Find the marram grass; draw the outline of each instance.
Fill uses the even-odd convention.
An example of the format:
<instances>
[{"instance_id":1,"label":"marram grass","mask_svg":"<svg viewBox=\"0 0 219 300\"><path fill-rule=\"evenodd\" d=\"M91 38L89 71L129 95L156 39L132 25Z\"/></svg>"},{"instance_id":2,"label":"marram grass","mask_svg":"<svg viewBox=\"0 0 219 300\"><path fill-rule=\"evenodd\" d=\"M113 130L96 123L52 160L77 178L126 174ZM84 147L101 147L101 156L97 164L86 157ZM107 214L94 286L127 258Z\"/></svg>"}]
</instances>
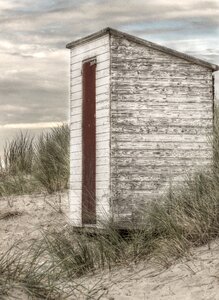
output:
<instances>
[{"instance_id":1,"label":"marram grass","mask_svg":"<svg viewBox=\"0 0 219 300\"><path fill-rule=\"evenodd\" d=\"M0 196L4 196L39 193L44 191L49 193L60 192L68 188L69 176L69 129L67 125L63 125L52 129L48 132L42 134L38 139L31 137L26 133L21 132L5 145L3 157L0 160Z\"/></svg>"},{"instance_id":2,"label":"marram grass","mask_svg":"<svg viewBox=\"0 0 219 300\"><path fill-rule=\"evenodd\" d=\"M167 267L177 259L189 254L191 247L208 244L219 235L219 129L218 118L215 123L214 136L212 142L214 153L213 167L205 171L186 178L184 184L174 188L163 198L150 204L145 214L144 225L140 230L132 230L126 235L121 235L113 223L103 225L103 230L99 233L91 235L75 232L72 226L42 232L39 250L32 248L27 256L30 264L24 266L17 254L13 257L6 255L0 260L0 294L8 293L11 285L19 283L33 296L49 299L59 299L61 292L64 298L64 290L60 289L59 278L71 285L70 289L72 293L79 288L75 284L76 279L90 273L94 273L100 269L111 269L116 266L134 264L140 261L149 259L163 266ZM33 176L42 187L49 193L67 188L69 172L69 129L63 127L52 131L47 135L42 136L34 149L33 170Z\"/></svg>"}]
</instances>

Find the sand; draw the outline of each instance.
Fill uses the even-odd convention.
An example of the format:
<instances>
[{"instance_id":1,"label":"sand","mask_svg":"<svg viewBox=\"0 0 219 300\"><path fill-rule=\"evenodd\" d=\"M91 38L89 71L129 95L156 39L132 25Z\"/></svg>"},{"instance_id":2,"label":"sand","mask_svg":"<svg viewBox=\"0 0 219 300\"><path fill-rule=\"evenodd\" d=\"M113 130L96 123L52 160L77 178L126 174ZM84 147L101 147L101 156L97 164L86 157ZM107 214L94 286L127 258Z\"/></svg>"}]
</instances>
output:
<instances>
[{"instance_id":1,"label":"sand","mask_svg":"<svg viewBox=\"0 0 219 300\"><path fill-rule=\"evenodd\" d=\"M38 239L41 233L41 229L47 229L58 226L65 226L68 222L67 218L68 204L68 197L67 193L62 194L62 206L63 214L59 214L58 196L42 195L25 195L13 197L0 198L0 239L1 241L0 252L2 252L9 248L14 242L21 240L33 241Z\"/></svg>"},{"instance_id":2,"label":"sand","mask_svg":"<svg viewBox=\"0 0 219 300\"><path fill-rule=\"evenodd\" d=\"M110 272L99 272L95 275L85 277L79 280L85 282L87 287L101 291L98 295L103 294L100 299L109 300L195 300L219 300L219 240L215 240L210 244L210 249L206 246L200 247L192 250L192 257L178 261L168 269L164 269L151 263L141 263L127 267L123 267L117 268ZM41 228L46 229L58 226L64 226L69 222L66 218L68 211L68 198L67 194L62 194L62 206L63 214L58 213L58 200L57 196L47 196L39 195L31 196L27 195L23 196L7 198L0 198L0 237L1 241L0 252L4 252L13 242L21 239L32 240L36 240L40 237ZM77 299L86 299L85 296L78 295ZM98 299L97 294L94 298Z\"/></svg>"},{"instance_id":3,"label":"sand","mask_svg":"<svg viewBox=\"0 0 219 300\"><path fill-rule=\"evenodd\" d=\"M167 269L158 268L153 265L142 263L128 270L124 268L113 272L107 276L102 274L106 290L106 295L101 299L132 300L130 299L149 300L214 300L219 299L219 241L213 241L210 251L207 247L196 248L193 252L190 260L186 259L176 262L174 265Z\"/></svg>"}]
</instances>

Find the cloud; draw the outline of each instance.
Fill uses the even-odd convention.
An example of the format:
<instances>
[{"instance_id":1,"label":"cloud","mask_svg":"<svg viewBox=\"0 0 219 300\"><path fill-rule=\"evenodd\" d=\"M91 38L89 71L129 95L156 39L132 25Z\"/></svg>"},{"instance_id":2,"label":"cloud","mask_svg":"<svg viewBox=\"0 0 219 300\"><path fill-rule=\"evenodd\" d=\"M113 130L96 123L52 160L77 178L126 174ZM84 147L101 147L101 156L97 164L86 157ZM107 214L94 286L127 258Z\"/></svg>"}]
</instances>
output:
<instances>
[{"instance_id":1,"label":"cloud","mask_svg":"<svg viewBox=\"0 0 219 300\"><path fill-rule=\"evenodd\" d=\"M174 20L181 18L185 18L193 20L197 18L207 18L208 22L204 25L208 27L211 23L218 24L218 16L219 6L218 1L185 0L181 3L167 0L151 0L147 1L143 0L134 1L127 0L124 6L124 0L103 0L101 1L53 1L53 5L43 5L43 3L51 3L51 1L39 1L42 6L38 5L37 11L34 6L28 6L26 1L21 1L22 4L20 9L9 11L8 16L1 21L2 25L10 28L16 26L17 30L31 31L37 28L43 33L48 30L52 31L58 29L57 36L61 29L66 33L67 36L71 35L76 36L86 31L95 30L108 24L119 26L146 21ZM23 9L29 7L29 9Z\"/></svg>"},{"instance_id":2,"label":"cloud","mask_svg":"<svg viewBox=\"0 0 219 300\"><path fill-rule=\"evenodd\" d=\"M130 0L125 1L124 6L124 0L80 1L62 1L56 0L52 1L46 0L42 1L38 0L37 4L28 5L30 1L21 0L19 8L15 0L15 8L11 9L7 9L0 22L2 30L2 36L10 40L9 32L15 47L21 43L50 48L61 48L69 41L85 35L102 28L106 26L112 26L122 29L130 28L133 34L141 33L141 35L152 34L163 34L176 31L182 34L206 30L216 31L219 23L219 5L217 0L213 1L185 0L181 3L168 0L140 0L136 1ZM135 25L139 25L137 30L133 29ZM204 32L198 32L203 35ZM168 27L168 22L171 22Z\"/></svg>"},{"instance_id":3,"label":"cloud","mask_svg":"<svg viewBox=\"0 0 219 300\"><path fill-rule=\"evenodd\" d=\"M0 75L0 79L1 99L0 104L6 112L1 117L0 124L19 122L23 123L24 119L28 122L57 121L65 121L68 117L68 82L67 78L69 77L68 54L66 50L47 51L46 49L40 50L34 47L24 47L22 44L15 54L15 49L11 49L5 53L0 54L0 63L3 70ZM21 111L20 107L25 108ZM10 61L10 69L8 67Z\"/></svg>"},{"instance_id":4,"label":"cloud","mask_svg":"<svg viewBox=\"0 0 219 300\"><path fill-rule=\"evenodd\" d=\"M189 54L205 59L213 63L219 63L219 48L218 44L219 26L219 4L218 0L211 1L197 0L174 1L170 0L125 0L40 0L36 1L24 0L0 0L0 24L1 28L0 47L0 62L1 66L0 81L1 94L0 107L3 112L0 121L0 129L7 124L41 124L66 121L68 117L69 79L69 52L65 47L66 43L101 29L106 26L110 26ZM219 86L218 74L216 80L216 85Z\"/></svg>"},{"instance_id":5,"label":"cloud","mask_svg":"<svg viewBox=\"0 0 219 300\"><path fill-rule=\"evenodd\" d=\"M0 125L0 129L33 129L39 129L52 128L60 126L65 122L39 122L37 123L22 123L10 124Z\"/></svg>"}]
</instances>

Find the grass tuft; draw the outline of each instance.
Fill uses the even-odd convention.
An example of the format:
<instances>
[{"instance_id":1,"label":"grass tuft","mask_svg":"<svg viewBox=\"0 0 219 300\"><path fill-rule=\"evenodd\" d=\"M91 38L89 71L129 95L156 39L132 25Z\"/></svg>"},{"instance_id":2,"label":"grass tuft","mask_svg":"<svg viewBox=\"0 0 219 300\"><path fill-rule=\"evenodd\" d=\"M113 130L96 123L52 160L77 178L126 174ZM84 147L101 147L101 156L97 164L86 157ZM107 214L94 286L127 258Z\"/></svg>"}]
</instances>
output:
<instances>
[{"instance_id":1,"label":"grass tuft","mask_svg":"<svg viewBox=\"0 0 219 300\"><path fill-rule=\"evenodd\" d=\"M69 174L69 128L67 125L63 125L56 128L51 129L50 132L42 134L36 142L35 140L26 133L21 133L5 145L4 154L0 161L0 197L3 196L29 194L44 192L52 193L55 192L61 192L68 188Z\"/></svg>"},{"instance_id":2,"label":"grass tuft","mask_svg":"<svg viewBox=\"0 0 219 300\"><path fill-rule=\"evenodd\" d=\"M33 143L33 137L31 137L28 133L24 133L21 131L19 135L18 135L11 141L7 143L6 144L4 148L4 155L1 161L1 170L8 174L13 175L15 175L19 173L30 174L31 174L33 165L34 150Z\"/></svg>"},{"instance_id":3,"label":"grass tuft","mask_svg":"<svg viewBox=\"0 0 219 300\"><path fill-rule=\"evenodd\" d=\"M48 193L53 193L58 191L62 191L68 188L69 172L69 134L69 129L67 125L63 125L53 129L48 133L41 135L38 142L36 146L35 165L34 174L35 178L41 183Z\"/></svg>"}]
</instances>

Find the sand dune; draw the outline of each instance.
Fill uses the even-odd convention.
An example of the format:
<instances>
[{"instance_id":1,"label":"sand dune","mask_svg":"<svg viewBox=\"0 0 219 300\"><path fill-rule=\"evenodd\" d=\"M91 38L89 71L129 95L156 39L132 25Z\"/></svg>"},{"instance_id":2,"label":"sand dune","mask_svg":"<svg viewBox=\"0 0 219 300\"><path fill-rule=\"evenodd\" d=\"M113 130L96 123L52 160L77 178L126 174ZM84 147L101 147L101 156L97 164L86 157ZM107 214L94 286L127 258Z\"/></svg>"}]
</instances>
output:
<instances>
[{"instance_id":1,"label":"sand dune","mask_svg":"<svg viewBox=\"0 0 219 300\"><path fill-rule=\"evenodd\" d=\"M95 276L88 276L79 280L86 282L86 286L92 289L97 289L102 296L100 299L117 300L161 300L219 300L219 240L211 242L210 248L207 246L200 247L191 251L191 257L178 261L168 269L164 269L151 263L141 263L137 265L132 265L128 267L120 267L110 272L97 272ZM65 226L68 221L64 215L57 212L58 208L57 197L53 196L27 196L16 197L0 199L0 237L1 241L0 252L4 252L13 242L22 239L31 240L38 239L41 228L52 228L52 226ZM63 194L63 210L67 215L68 207L68 199L67 194ZM25 299L25 296L16 294L18 299ZM78 295L77 299L87 299L83 296Z\"/></svg>"}]
</instances>

